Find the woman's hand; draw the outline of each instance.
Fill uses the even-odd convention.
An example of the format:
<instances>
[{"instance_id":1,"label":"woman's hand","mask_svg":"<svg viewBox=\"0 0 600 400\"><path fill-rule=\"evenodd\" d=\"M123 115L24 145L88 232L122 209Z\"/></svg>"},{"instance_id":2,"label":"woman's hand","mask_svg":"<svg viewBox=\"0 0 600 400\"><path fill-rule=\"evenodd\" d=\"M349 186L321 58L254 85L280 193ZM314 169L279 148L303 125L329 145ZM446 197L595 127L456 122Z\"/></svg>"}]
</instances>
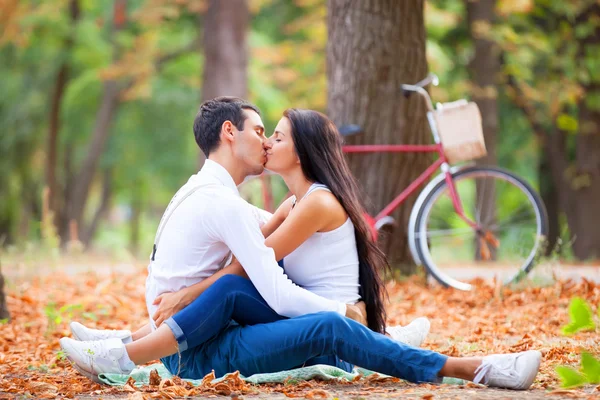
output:
<instances>
[{"instance_id":1,"label":"woman's hand","mask_svg":"<svg viewBox=\"0 0 600 400\"><path fill-rule=\"evenodd\" d=\"M158 328L166 319L167 319L174 315L185 307L190 303L186 299L184 290L172 293L164 293L156 297L153 304L159 306L152 318Z\"/></svg>"},{"instance_id":2,"label":"woman's hand","mask_svg":"<svg viewBox=\"0 0 600 400\"><path fill-rule=\"evenodd\" d=\"M362 324L363 325L367 326L367 319L366 306L364 302L361 301L354 304L346 304L346 317L350 318Z\"/></svg>"}]
</instances>

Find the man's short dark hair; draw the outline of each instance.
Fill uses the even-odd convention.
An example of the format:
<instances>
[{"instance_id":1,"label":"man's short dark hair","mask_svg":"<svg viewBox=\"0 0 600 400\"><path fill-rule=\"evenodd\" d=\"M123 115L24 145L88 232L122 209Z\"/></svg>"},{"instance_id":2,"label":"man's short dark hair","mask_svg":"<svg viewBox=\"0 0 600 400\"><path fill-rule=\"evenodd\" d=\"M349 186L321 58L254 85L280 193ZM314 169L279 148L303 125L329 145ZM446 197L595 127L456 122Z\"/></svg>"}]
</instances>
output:
<instances>
[{"instance_id":1,"label":"man's short dark hair","mask_svg":"<svg viewBox=\"0 0 600 400\"><path fill-rule=\"evenodd\" d=\"M240 98L224 96L215 98L202 103L194 121L193 129L196 142L206 157L217 148L220 142L220 134L222 126L225 121L230 121L239 130L243 130L244 124L246 117L243 111L248 110L254 111L260 115L259 109L254 105Z\"/></svg>"}]
</instances>

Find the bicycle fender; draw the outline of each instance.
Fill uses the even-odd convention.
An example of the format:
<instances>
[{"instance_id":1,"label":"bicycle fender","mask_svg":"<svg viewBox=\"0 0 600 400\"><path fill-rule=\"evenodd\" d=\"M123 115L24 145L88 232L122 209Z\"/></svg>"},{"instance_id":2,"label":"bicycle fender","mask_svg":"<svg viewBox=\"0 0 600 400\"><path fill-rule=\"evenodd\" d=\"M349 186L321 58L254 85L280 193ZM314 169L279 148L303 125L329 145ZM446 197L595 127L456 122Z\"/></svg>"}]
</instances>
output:
<instances>
[{"instance_id":1,"label":"bicycle fender","mask_svg":"<svg viewBox=\"0 0 600 400\"><path fill-rule=\"evenodd\" d=\"M417 251L415 237L417 216L427 197L432 191L436 185L445 180L445 176L444 173L440 173L431 180L420 193L411 211L408 230L408 239L410 251L414 261L418 266L422 265L422 261L419 256ZM453 175L461 170L473 167L475 163L469 163L464 165L450 167L449 172Z\"/></svg>"}]
</instances>

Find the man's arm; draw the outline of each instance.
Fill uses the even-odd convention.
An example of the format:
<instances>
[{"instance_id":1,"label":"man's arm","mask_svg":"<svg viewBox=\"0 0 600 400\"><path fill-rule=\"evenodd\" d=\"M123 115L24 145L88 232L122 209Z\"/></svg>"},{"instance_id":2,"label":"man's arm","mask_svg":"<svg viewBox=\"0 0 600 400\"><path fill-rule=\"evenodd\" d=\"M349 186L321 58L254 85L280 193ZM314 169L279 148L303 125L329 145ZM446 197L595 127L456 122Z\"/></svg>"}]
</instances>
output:
<instances>
[{"instance_id":1,"label":"man's arm","mask_svg":"<svg viewBox=\"0 0 600 400\"><path fill-rule=\"evenodd\" d=\"M263 298L274 311L283 316L292 317L324 311L333 311L346 316L346 304L324 298L299 287L290 280L276 262L274 251L265 245L263 236L253 216L250 208L240 199L235 202L227 206L223 204L219 205L219 211L215 212L214 218L211 223L205 225L207 230L211 231L230 248Z\"/></svg>"},{"instance_id":2,"label":"man's arm","mask_svg":"<svg viewBox=\"0 0 600 400\"><path fill-rule=\"evenodd\" d=\"M220 278L225 275L230 274L236 275L248 278L247 274L239 263L232 263L200 282L173 293L164 293L156 297L153 304L158 306L158 308L152 317L157 327L165 320L177 313L191 303Z\"/></svg>"}]
</instances>

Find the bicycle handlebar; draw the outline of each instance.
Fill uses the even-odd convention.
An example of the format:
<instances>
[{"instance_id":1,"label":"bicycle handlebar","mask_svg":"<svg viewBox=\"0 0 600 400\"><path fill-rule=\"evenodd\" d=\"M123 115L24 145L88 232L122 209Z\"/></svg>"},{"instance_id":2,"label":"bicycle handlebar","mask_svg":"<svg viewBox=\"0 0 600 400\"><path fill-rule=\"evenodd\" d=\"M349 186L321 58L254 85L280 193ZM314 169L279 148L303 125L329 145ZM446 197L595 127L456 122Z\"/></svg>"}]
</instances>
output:
<instances>
[{"instance_id":1,"label":"bicycle handlebar","mask_svg":"<svg viewBox=\"0 0 600 400\"><path fill-rule=\"evenodd\" d=\"M430 97L428 93L424 88L427 85L431 83L435 86L439 85L439 80L436 74L430 73L426 78L414 84L402 84L401 87L405 96L408 97L412 92L416 92L423 96L426 100L429 111L433 111L433 105Z\"/></svg>"},{"instance_id":2,"label":"bicycle handlebar","mask_svg":"<svg viewBox=\"0 0 600 400\"><path fill-rule=\"evenodd\" d=\"M429 73L427 77L420 81L414 84L408 86L414 86L423 88L429 84L433 84L434 86L438 86L439 82L437 75L433 73Z\"/></svg>"}]
</instances>

